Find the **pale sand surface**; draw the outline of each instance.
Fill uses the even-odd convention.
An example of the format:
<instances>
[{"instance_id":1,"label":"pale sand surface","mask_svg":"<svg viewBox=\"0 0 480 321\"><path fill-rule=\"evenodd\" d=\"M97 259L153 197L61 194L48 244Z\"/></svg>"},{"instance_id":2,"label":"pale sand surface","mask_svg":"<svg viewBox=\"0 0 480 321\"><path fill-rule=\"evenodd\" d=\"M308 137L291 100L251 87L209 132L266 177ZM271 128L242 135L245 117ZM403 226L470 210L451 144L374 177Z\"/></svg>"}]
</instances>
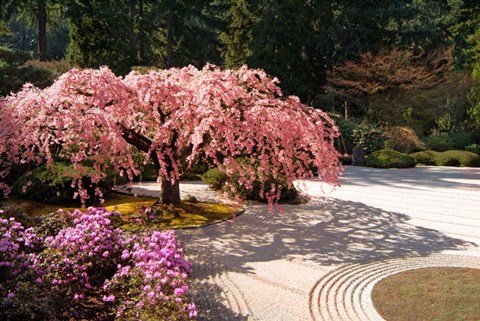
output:
<instances>
[{"instance_id":1,"label":"pale sand surface","mask_svg":"<svg viewBox=\"0 0 480 321\"><path fill-rule=\"evenodd\" d=\"M347 167L341 181L341 187L333 188L315 180L302 181L297 183L311 199L309 203L302 205L284 205L285 212L268 213L268 205L247 202L244 213L234 220L198 229L177 231L178 238L184 242L187 255L195 262L192 288L201 313L200 320L382 320L369 301L369 292L379 278L410 268L442 265L480 267L480 169L443 167L419 167L411 169L376 169L360 167ZM212 201L225 199L199 182L181 183L182 196L193 195L199 200ZM157 183L143 183L133 186L131 193L156 195Z\"/></svg>"}]
</instances>

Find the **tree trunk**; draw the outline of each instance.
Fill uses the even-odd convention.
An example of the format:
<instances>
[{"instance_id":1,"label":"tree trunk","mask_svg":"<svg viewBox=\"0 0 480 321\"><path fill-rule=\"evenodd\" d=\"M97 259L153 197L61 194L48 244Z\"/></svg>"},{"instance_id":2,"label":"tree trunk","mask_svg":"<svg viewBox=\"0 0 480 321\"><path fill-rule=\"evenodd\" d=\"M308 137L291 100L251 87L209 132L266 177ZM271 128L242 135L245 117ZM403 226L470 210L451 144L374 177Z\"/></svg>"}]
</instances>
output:
<instances>
[{"instance_id":1,"label":"tree trunk","mask_svg":"<svg viewBox=\"0 0 480 321\"><path fill-rule=\"evenodd\" d=\"M129 18L130 28L130 38L132 51L132 55L135 62L137 62L137 42L135 30L136 14L136 0L130 0Z\"/></svg>"},{"instance_id":2,"label":"tree trunk","mask_svg":"<svg viewBox=\"0 0 480 321\"><path fill-rule=\"evenodd\" d=\"M145 43L144 22L144 7L143 0L139 0L139 23L138 27L139 39L139 60L142 65L145 63Z\"/></svg>"},{"instance_id":3,"label":"tree trunk","mask_svg":"<svg viewBox=\"0 0 480 321\"><path fill-rule=\"evenodd\" d=\"M167 52L166 67L171 69L172 65L173 47L173 15L171 10L168 10L167 25Z\"/></svg>"},{"instance_id":4,"label":"tree trunk","mask_svg":"<svg viewBox=\"0 0 480 321\"><path fill-rule=\"evenodd\" d=\"M326 42L328 43L327 50L325 55L326 63L326 72L325 72L327 88L330 88L333 75L333 55L334 49L333 44L335 43L331 41L332 36L330 33L331 32L333 15L332 0L327 1L325 13L325 24L329 30L328 39L331 40ZM334 99L333 95L330 91L328 94L328 102L331 108L334 104Z\"/></svg>"},{"instance_id":5,"label":"tree trunk","mask_svg":"<svg viewBox=\"0 0 480 321\"><path fill-rule=\"evenodd\" d=\"M38 0L38 37L38 59L41 61L47 61L47 50L46 27L47 19L46 4L46 0Z\"/></svg>"},{"instance_id":6,"label":"tree trunk","mask_svg":"<svg viewBox=\"0 0 480 321\"><path fill-rule=\"evenodd\" d=\"M164 178L162 178L161 183L161 188L159 202L161 204L180 204L181 198L180 200L180 195L179 180L176 180L174 184L173 185L171 181L169 181Z\"/></svg>"}]
</instances>

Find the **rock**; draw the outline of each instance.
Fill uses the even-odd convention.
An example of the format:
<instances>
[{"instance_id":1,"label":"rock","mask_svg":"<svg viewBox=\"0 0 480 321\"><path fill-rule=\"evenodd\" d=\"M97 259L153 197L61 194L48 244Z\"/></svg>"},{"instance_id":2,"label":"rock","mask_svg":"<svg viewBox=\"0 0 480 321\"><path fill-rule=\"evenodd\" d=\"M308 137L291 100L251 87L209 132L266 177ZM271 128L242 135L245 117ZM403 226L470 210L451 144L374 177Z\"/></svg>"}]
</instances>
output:
<instances>
[{"instance_id":1,"label":"rock","mask_svg":"<svg viewBox=\"0 0 480 321\"><path fill-rule=\"evenodd\" d=\"M362 145L357 145L353 148L352 155L352 165L355 166L365 166L365 151Z\"/></svg>"}]
</instances>

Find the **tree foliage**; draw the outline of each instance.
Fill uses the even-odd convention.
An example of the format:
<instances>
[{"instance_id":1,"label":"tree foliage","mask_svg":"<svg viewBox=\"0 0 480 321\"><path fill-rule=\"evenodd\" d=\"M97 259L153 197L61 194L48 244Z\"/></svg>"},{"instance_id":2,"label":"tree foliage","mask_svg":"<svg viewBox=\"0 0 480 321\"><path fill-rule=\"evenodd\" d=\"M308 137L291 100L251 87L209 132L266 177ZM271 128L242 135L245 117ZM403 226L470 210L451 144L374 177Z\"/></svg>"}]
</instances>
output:
<instances>
[{"instance_id":1,"label":"tree foliage","mask_svg":"<svg viewBox=\"0 0 480 321\"><path fill-rule=\"evenodd\" d=\"M238 184L252 190L255 178L260 182L262 195L271 203L279 199L281 186L265 185L266 180L282 175L290 185L294 179L313 176L312 168L316 168L320 177L330 183L335 183L339 171L337 154L332 142L339 133L332 120L321 111L308 108L295 96L283 97L275 79L268 78L264 72L243 67L235 71L229 70L223 71L211 64L201 70L191 67L153 71L147 74L130 73L126 78L117 77L107 68L79 70L75 69L65 74L50 87L43 90L27 85L21 91L0 101L1 138L0 153L3 157L1 177L6 178L12 165L20 163L53 163L52 147L61 147L60 157L69 160L80 173L84 172L83 162L92 162L95 172L90 176L93 183L99 183L106 168L112 167L132 180L138 171L133 159L134 150L149 156L158 169L159 180L163 186L159 200L165 203L175 203L180 201L178 182L183 163L190 165L199 160L220 168L229 176L238 175ZM88 198L80 177L74 177L73 183L77 188L82 202ZM242 166L234 160L239 156L251 160ZM255 176L253 164L260 175Z\"/></svg>"},{"instance_id":2,"label":"tree foliage","mask_svg":"<svg viewBox=\"0 0 480 321\"><path fill-rule=\"evenodd\" d=\"M425 53L416 55L411 51L394 49L390 51L382 51L376 54L370 52L362 54L357 61L350 61L335 67L329 90L353 104L360 107L363 113L372 120L376 120L386 125L395 125L402 120L402 116L412 107L414 100L420 96L425 97L425 92L441 84L446 81L446 76L452 67L452 60L449 52L437 51L430 54Z\"/></svg>"}]
</instances>

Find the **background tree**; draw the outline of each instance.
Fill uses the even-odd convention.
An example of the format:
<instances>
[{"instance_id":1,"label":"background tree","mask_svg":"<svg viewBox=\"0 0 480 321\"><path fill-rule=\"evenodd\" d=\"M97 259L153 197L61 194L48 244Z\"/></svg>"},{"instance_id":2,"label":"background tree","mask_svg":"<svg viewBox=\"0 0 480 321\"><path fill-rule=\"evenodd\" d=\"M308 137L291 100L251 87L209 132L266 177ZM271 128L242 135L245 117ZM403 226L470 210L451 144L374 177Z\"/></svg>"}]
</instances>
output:
<instances>
[{"instance_id":1,"label":"background tree","mask_svg":"<svg viewBox=\"0 0 480 321\"><path fill-rule=\"evenodd\" d=\"M418 98L423 98L423 108L433 104L427 104L424 98L428 97L428 91L446 82L448 73L452 67L452 60L449 53L438 51L431 54L415 54L411 51L395 50L389 51L383 51L377 54L369 53L363 53L358 61L349 61L335 68L331 82L332 86L330 90L349 102L352 107L356 106L360 108L357 114L364 115L371 121L380 123L388 126L397 125L405 119ZM429 99L433 100L438 104L441 96L430 95Z\"/></svg>"},{"instance_id":2,"label":"background tree","mask_svg":"<svg viewBox=\"0 0 480 321\"><path fill-rule=\"evenodd\" d=\"M338 154L332 143L338 134L336 126L324 112L305 107L297 97L283 97L275 79L269 79L263 71L244 68L224 71L210 65L201 70L193 67L155 71L142 75L133 72L124 79L115 76L108 68L79 70L73 70L65 74L53 85L43 90L28 86L16 94L0 100L0 122L1 151L3 157L1 177L6 177L12 164L31 163L38 165L44 162L53 164L52 146L62 146L61 157L70 161L80 173L85 173L81 163L88 161L93 164L95 171L90 180L97 184L102 178L102 173L111 166L131 180L138 172L133 160L133 152L143 152L157 167L161 185L160 202L167 204L180 203L178 179L184 163L190 165L199 160L221 169L227 176L238 175L237 183L248 190L252 190L255 179L261 183L261 196L271 204L279 199L282 184L264 185L270 179L284 179L290 187L294 179L313 176L312 168L318 169L318 177L335 184L338 173ZM83 202L88 198L79 175L73 181ZM14 130L6 122L22 124ZM238 157L245 158L248 162L237 162Z\"/></svg>"},{"instance_id":3,"label":"background tree","mask_svg":"<svg viewBox=\"0 0 480 321\"><path fill-rule=\"evenodd\" d=\"M134 48L129 31L129 14L127 1L108 1L108 3L95 1L79 0L66 1L67 10L66 14L69 20L69 26L70 40L67 52L67 58L71 64L84 67L96 67L104 65L108 65L117 72L122 73L126 73L130 70L130 66L135 65Z\"/></svg>"},{"instance_id":4,"label":"background tree","mask_svg":"<svg viewBox=\"0 0 480 321\"><path fill-rule=\"evenodd\" d=\"M224 61L224 65L228 68L234 68L239 67L245 64L252 53L251 46L253 35L253 30L259 20L258 14L261 9L256 1L236 0L231 0L229 9L225 19L229 24L225 31L221 34L221 38L224 49L223 57Z\"/></svg>"}]
</instances>

